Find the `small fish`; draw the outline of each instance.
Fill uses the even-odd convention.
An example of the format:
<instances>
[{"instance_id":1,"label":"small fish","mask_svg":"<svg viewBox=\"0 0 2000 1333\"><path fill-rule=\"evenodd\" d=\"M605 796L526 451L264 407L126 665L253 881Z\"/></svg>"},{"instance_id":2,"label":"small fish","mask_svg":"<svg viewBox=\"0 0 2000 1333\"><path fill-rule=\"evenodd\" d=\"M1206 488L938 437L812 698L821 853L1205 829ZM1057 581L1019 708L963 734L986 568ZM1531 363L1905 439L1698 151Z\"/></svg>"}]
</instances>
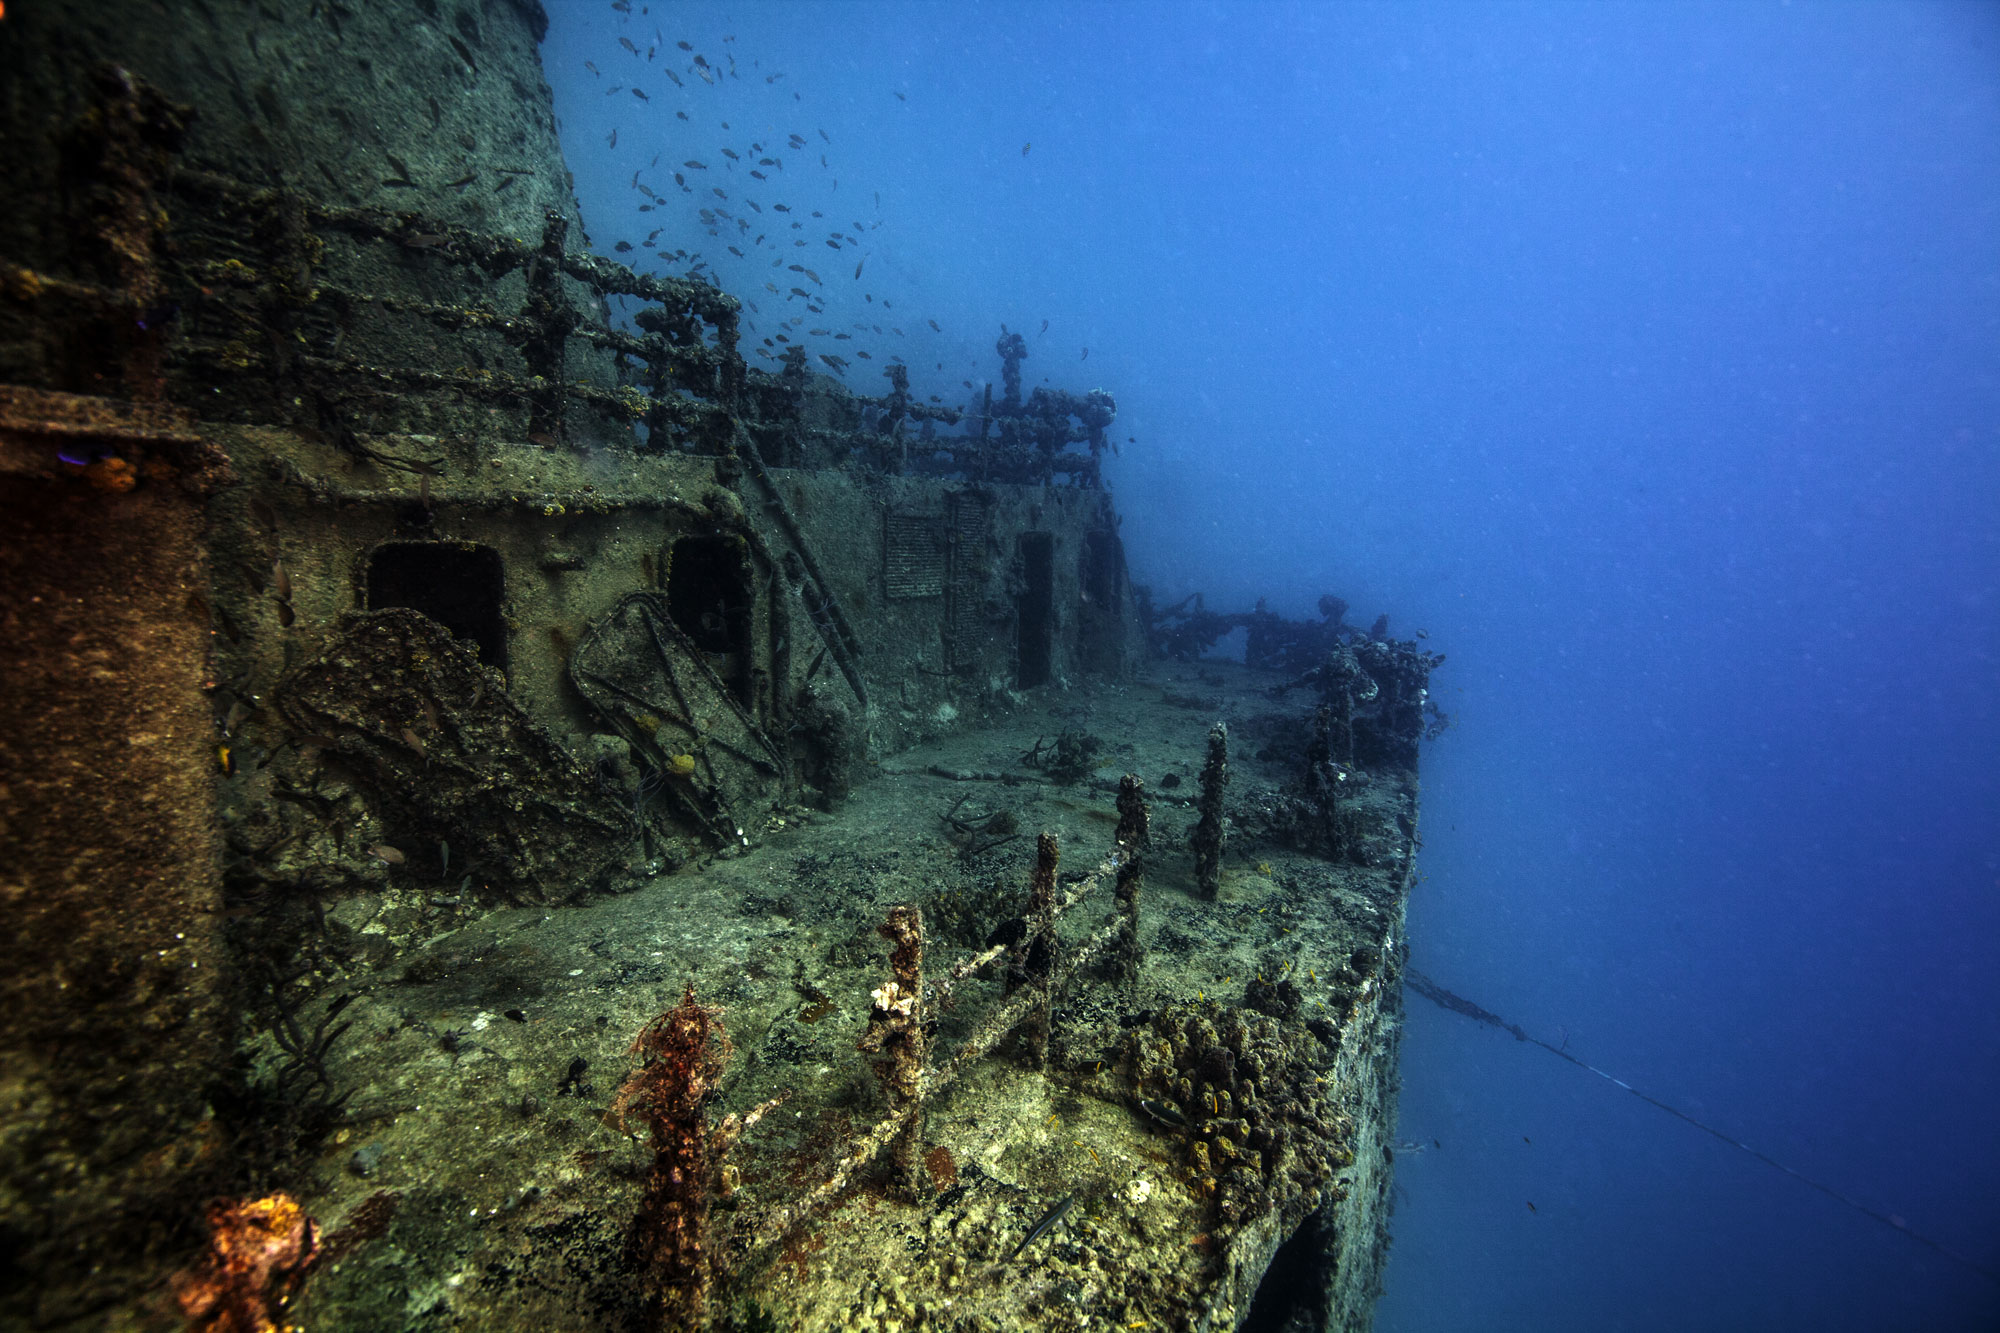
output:
<instances>
[{"instance_id":1,"label":"small fish","mask_svg":"<svg viewBox=\"0 0 2000 1333\"><path fill-rule=\"evenodd\" d=\"M1150 1118L1162 1124L1178 1128L1187 1125L1186 1117L1176 1108L1169 1103L1151 1098L1142 1097L1138 1101L1139 1108Z\"/></svg>"},{"instance_id":2,"label":"small fish","mask_svg":"<svg viewBox=\"0 0 2000 1333\"><path fill-rule=\"evenodd\" d=\"M516 1008L503 1011L503 1016L516 1023L526 1023L528 1019L524 1011Z\"/></svg>"},{"instance_id":3,"label":"small fish","mask_svg":"<svg viewBox=\"0 0 2000 1333\"><path fill-rule=\"evenodd\" d=\"M615 127L609 134L608 139L608 147L615 149L617 140L617 131Z\"/></svg>"},{"instance_id":4,"label":"small fish","mask_svg":"<svg viewBox=\"0 0 2000 1333\"><path fill-rule=\"evenodd\" d=\"M595 76L601 76L601 71L595 66L593 62L585 61L583 65Z\"/></svg>"},{"instance_id":5,"label":"small fish","mask_svg":"<svg viewBox=\"0 0 2000 1333\"><path fill-rule=\"evenodd\" d=\"M690 159L683 162L684 167L693 170L704 170L708 169L705 163Z\"/></svg>"},{"instance_id":6,"label":"small fish","mask_svg":"<svg viewBox=\"0 0 2000 1333\"><path fill-rule=\"evenodd\" d=\"M857 263L853 277L858 280L862 273L863 267L865 264L865 260Z\"/></svg>"},{"instance_id":7,"label":"small fish","mask_svg":"<svg viewBox=\"0 0 2000 1333\"><path fill-rule=\"evenodd\" d=\"M510 188L513 183L519 178L511 175L503 179L499 184L495 186L494 193L500 193Z\"/></svg>"},{"instance_id":8,"label":"small fish","mask_svg":"<svg viewBox=\"0 0 2000 1333\"><path fill-rule=\"evenodd\" d=\"M1029 1244L1047 1234L1063 1220L1074 1205L1075 1195L1071 1194L1065 1196L1039 1220L1009 1254L1004 1262L1011 1263Z\"/></svg>"},{"instance_id":9,"label":"small fish","mask_svg":"<svg viewBox=\"0 0 2000 1333\"><path fill-rule=\"evenodd\" d=\"M400 738L414 751L427 760L427 747L422 737L412 728L406 726L400 729Z\"/></svg>"},{"instance_id":10,"label":"small fish","mask_svg":"<svg viewBox=\"0 0 2000 1333\"><path fill-rule=\"evenodd\" d=\"M650 102L649 96L640 88L636 87L631 89L632 94L641 101Z\"/></svg>"},{"instance_id":11,"label":"small fish","mask_svg":"<svg viewBox=\"0 0 2000 1333\"><path fill-rule=\"evenodd\" d=\"M663 68L662 72L678 87L685 87L684 82L670 69ZM687 118L684 114L681 118L685 119Z\"/></svg>"},{"instance_id":12,"label":"small fish","mask_svg":"<svg viewBox=\"0 0 2000 1333\"><path fill-rule=\"evenodd\" d=\"M385 864L399 866L405 864L407 859L399 849L385 843L378 843L367 848L367 853Z\"/></svg>"},{"instance_id":13,"label":"small fish","mask_svg":"<svg viewBox=\"0 0 2000 1333\"><path fill-rule=\"evenodd\" d=\"M1028 156L1030 151L1031 144L1025 142L1021 150L1021 155L1024 157Z\"/></svg>"},{"instance_id":14,"label":"small fish","mask_svg":"<svg viewBox=\"0 0 2000 1333\"><path fill-rule=\"evenodd\" d=\"M292 584L287 570L280 560L273 560L271 580L272 589L281 601L290 602L292 595Z\"/></svg>"},{"instance_id":15,"label":"small fish","mask_svg":"<svg viewBox=\"0 0 2000 1333\"><path fill-rule=\"evenodd\" d=\"M768 181L768 177L764 172L753 169L748 173L757 180Z\"/></svg>"},{"instance_id":16,"label":"small fish","mask_svg":"<svg viewBox=\"0 0 2000 1333\"><path fill-rule=\"evenodd\" d=\"M1081 351L1080 360L1087 360L1089 354L1089 350L1087 347L1083 347Z\"/></svg>"},{"instance_id":17,"label":"small fish","mask_svg":"<svg viewBox=\"0 0 2000 1333\"><path fill-rule=\"evenodd\" d=\"M476 182L477 172L470 172L456 180L448 183L447 188L462 189Z\"/></svg>"},{"instance_id":18,"label":"small fish","mask_svg":"<svg viewBox=\"0 0 2000 1333\"><path fill-rule=\"evenodd\" d=\"M730 252L738 257L745 257L744 252L733 245L726 247Z\"/></svg>"},{"instance_id":19,"label":"small fish","mask_svg":"<svg viewBox=\"0 0 2000 1333\"><path fill-rule=\"evenodd\" d=\"M1048 331L1050 321L1045 318L1042 322L1040 332L1044 334Z\"/></svg>"},{"instance_id":20,"label":"small fish","mask_svg":"<svg viewBox=\"0 0 2000 1333\"><path fill-rule=\"evenodd\" d=\"M448 875L450 864L450 849L447 841L440 840L439 849L441 868L440 877Z\"/></svg>"},{"instance_id":21,"label":"small fish","mask_svg":"<svg viewBox=\"0 0 2000 1333\"><path fill-rule=\"evenodd\" d=\"M692 52L694 48L688 41L680 40L676 44L679 49L688 52Z\"/></svg>"},{"instance_id":22,"label":"small fish","mask_svg":"<svg viewBox=\"0 0 2000 1333\"><path fill-rule=\"evenodd\" d=\"M907 95L900 91L895 91L894 94L900 102L907 102Z\"/></svg>"},{"instance_id":23,"label":"small fish","mask_svg":"<svg viewBox=\"0 0 2000 1333\"><path fill-rule=\"evenodd\" d=\"M620 45L636 56L639 52L637 47L629 37L621 36L618 40Z\"/></svg>"},{"instance_id":24,"label":"small fish","mask_svg":"<svg viewBox=\"0 0 2000 1333\"><path fill-rule=\"evenodd\" d=\"M738 153L725 147L720 150L722 154L733 161L741 159Z\"/></svg>"},{"instance_id":25,"label":"small fish","mask_svg":"<svg viewBox=\"0 0 2000 1333\"><path fill-rule=\"evenodd\" d=\"M634 248L629 242L621 240L615 244L614 250L621 253L629 252Z\"/></svg>"},{"instance_id":26,"label":"small fish","mask_svg":"<svg viewBox=\"0 0 2000 1333\"><path fill-rule=\"evenodd\" d=\"M941 332L941 329L937 322L933 319L929 319L927 322L934 332Z\"/></svg>"}]
</instances>

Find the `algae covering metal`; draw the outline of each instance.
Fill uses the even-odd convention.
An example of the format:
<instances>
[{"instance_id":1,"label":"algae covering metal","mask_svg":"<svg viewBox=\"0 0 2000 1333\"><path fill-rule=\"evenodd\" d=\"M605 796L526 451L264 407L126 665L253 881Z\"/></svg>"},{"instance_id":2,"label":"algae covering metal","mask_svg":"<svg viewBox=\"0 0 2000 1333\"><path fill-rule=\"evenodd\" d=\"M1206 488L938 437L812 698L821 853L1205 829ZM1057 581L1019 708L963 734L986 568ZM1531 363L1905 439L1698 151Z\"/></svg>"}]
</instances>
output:
<instances>
[{"instance_id":1,"label":"algae covering metal","mask_svg":"<svg viewBox=\"0 0 2000 1333\"><path fill-rule=\"evenodd\" d=\"M969 412L919 404L899 363L874 397L807 370L799 348L766 374L738 354L738 298L700 280L639 274L588 251L536 65L538 4L159 6L116 1L10 10L0 56L0 170L20 203L0 216L0 499L18 520L4 548L0 804L9 856L0 919L17 946L1 1040L0 1318L29 1327L996 1328L1365 1326L1384 1245L1395 1040L1429 655L1343 623L1153 614L1129 577L1099 465L1117 407L1105 390L1020 389L1021 337L996 344L1007 392ZM1256 669L1165 667L1228 625L1250 626ZM1202 745L1213 724L1229 747L1196 807Z\"/></svg>"}]
</instances>

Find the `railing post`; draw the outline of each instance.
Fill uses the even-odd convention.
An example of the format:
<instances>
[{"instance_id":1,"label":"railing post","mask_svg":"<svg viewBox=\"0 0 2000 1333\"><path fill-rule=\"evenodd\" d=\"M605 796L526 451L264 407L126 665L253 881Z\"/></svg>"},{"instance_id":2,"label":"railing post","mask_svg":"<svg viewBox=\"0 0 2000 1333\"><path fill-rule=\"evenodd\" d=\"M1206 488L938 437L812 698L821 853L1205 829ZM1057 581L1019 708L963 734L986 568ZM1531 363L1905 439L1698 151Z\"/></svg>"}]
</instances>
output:
<instances>
[{"instance_id":1,"label":"railing post","mask_svg":"<svg viewBox=\"0 0 2000 1333\"><path fill-rule=\"evenodd\" d=\"M1193 838L1197 886L1202 898L1213 900L1218 896L1223 845L1223 801L1228 779L1227 749L1228 735L1226 723L1217 721L1209 733L1207 758L1201 774L1200 818Z\"/></svg>"},{"instance_id":2,"label":"railing post","mask_svg":"<svg viewBox=\"0 0 2000 1333\"><path fill-rule=\"evenodd\" d=\"M1052 1000L1050 983L1055 964L1054 892L1061 847L1056 834L1045 832L1038 837L1037 861L1031 880L1029 903L1023 918L1023 932L1011 955L1006 992L1011 995L1024 986L1039 988L1041 995L1023 1023L1031 1066L1045 1068L1050 1033Z\"/></svg>"},{"instance_id":3,"label":"railing post","mask_svg":"<svg viewBox=\"0 0 2000 1333\"><path fill-rule=\"evenodd\" d=\"M566 343L579 318L562 291L568 218L555 209L546 210L541 246L527 270L527 301L523 319L535 329L521 349L529 372L543 381L529 395L529 435L555 441L563 439L567 397Z\"/></svg>"},{"instance_id":4,"label":"railing post","mask_svg":"<svg viewBox=\"0 0 2000 1333\"><path fill-rule=\"evenodd\" d=\"M873 992L868 1030L857 1046L861 1051L880 1054L873 1067L887 1094L892 1117L914 1104L916 1109L891 1146L893 1173L898 1187L914 1200L928 1197L921 1158L926 1047L922 993L923 920L920 908L899 904L878 931L895 946L891 955L891 978Z\"/></svg>"},{"instance_id":5,"label":"railing post","mask_svg":"<svg viewBox=\"0 0 2000 1333\"><path fill-rule=\"evenodd\" d=\"M1116 876L1116 897L1120 921L1120 932L1115 951L1120 978L1127 981L1136 980L1143 955L1138 933L1144 850L1150 839L1149 814L1144 798L1144 781L1135 774L1127 773L1121 778L1117 803L1119 818L1116 835L1119 860Z\"/></svg>"}]
</instances>

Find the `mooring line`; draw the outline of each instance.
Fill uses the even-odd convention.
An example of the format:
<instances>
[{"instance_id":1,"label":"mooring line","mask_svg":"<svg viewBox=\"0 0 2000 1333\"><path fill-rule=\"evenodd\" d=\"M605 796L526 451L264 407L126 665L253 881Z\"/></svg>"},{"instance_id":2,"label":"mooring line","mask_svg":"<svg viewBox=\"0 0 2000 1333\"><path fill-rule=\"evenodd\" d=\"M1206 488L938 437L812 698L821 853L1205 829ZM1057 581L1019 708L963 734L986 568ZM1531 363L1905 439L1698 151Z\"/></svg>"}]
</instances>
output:
<instances>
[{"instance_id":1,"label":"mooring line","mask_svg":"<svg viewBox=\"0 0 2000 1333\"><path fill-rule=\"evenodd\" d=\"M1443 1008L1483 1024L1506 1032L1520 1041L1530 1043L1601 1078L1654 1107L1669 1114L1926 1247L1999 1285L2000 1272L1914 1229L1900 1218L1880 1211L1857 1199L1781 1162L1681 1110L1570 1054L1567 1050L1536 1037L1478 1005L1450 991L1414 969L1406 969L1405 977L1410 989Z\"/></svg>"}]
</instances>

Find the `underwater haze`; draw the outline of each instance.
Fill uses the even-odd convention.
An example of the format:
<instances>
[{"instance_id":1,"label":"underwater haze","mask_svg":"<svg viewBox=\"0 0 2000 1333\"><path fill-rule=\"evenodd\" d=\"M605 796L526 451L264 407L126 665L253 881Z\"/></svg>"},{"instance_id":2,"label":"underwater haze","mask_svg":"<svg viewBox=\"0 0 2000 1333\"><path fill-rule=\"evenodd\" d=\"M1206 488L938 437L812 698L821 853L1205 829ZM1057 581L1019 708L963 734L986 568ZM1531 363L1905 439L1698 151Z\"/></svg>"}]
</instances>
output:
<instances>
[{"instance_id":1,"label":"underwater haze","mask_svg":"<svg viewBox=\"0 0 2000 1333\"><path fill-rule=\"evenodd\" d=\"M592 245L643 270L704 273L747 301L744 347L771 351L806 290L856 392L879 393L884 363L906 360L916 395L965 404L995 375L1001 325L1028 338L1027 384L1116 393L1119 457L1108 461L1134 574L1161 606L1200 590L1212 609L1307 613L1328 592L1450 657L1433 682L1454 725L1426 754L1423 875L1410 907L1410 967L1549 1045L1545 1048L1408 995L1394 1237L1381 1330L1989 1329L2000 1325L2000 707L2000 6L1967 4L723 5L554 2L543 53Z\"/></svg>"}]
</instances>

